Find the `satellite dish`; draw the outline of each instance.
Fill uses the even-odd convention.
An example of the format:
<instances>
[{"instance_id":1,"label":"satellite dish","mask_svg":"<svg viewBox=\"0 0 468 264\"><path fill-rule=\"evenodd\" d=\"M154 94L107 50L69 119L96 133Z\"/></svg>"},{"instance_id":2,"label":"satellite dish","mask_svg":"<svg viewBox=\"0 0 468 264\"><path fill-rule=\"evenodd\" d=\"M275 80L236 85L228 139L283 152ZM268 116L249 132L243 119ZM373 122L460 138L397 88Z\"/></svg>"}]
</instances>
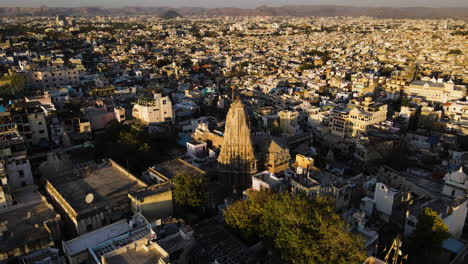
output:
<instances>
[{"instance_id":1,"label":"satellite dish","mask_svg":"<svg viewBox=\"0 0 468 264\"><path fill-rule=\"evenodd\" d=\"M94 195L91 193L90 193L86 195L85 200L85 201L87 204L91 204L92 203L94 199Z\"/></svg>"}]
</instances>

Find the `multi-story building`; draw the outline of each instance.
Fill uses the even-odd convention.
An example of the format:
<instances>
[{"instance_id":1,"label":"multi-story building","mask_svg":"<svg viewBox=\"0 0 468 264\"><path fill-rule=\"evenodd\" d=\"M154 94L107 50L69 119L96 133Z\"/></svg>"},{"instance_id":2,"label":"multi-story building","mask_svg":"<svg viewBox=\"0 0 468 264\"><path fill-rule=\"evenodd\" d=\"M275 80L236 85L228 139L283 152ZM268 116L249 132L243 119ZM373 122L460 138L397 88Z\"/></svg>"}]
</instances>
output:
<instances>
[{"instance_id":1,"label":"multi-story building","mask_svg":"<svg viewBox=\"0 0 468 264\"><path fill-rule=\"evenodd\" d=\"M366 97L362 103L357 102L354 104L349 104L345 107L336 107L330 111L330 118L329 127L332 134L341 137L345 137L349 136L353 137L357 136L361 132L365 132L372 125L385 121L387 117L387 105L374 103L371 97Z\"/></svg>"},{"instance_id":2,"label":"multi-story building","mask_svg":"<svg viewBox=\"0 0 468 264\"><path fill-rule=\"evenodd\" d=\"M27 77L27 82L34 88L44 89L47 90L55 88L59 88L65 85L79 85L79 69L57 68L47 68L45 69L34 69L28 72Z\"/></svg>"},{"instance_id":3,"label":"multi-story building","mask_svg":"<svg viewBox=\"0 0 468 264\"><path fill-rule=\"evenodd\" d=\"M5 161L5 171L8 178L8 182L9 188L14 188L12 189L23 187L34 183L30 165L27 155L24 138L20 135L17 129L17 124L12 119L9 112L2 112L0 118L0 158Z\"/></svg>"},{"instance_id":4,"label":"multi-story building","mask_svg":"<svg viewBox=\"0 0 468 264\"><path fill-rule=\"evenodd\" d=\"M455 85L452 81L446 82L441 82L434 79L428 81L414 81L409 84L405 89L406 93L411 96L422 97L426 100L429 101L444 103L454 100L464 98L466 95L466 86Z\"/></svg>"},{"instance_id":5,"label":"multi-story building","mask_svg":"<svg viewBox=\"0 0 468 264\"><path fill-rule=\"evenodd\" d=\"M173 115L172 104L168 96L163 97L161 94L154 94L154 98L140 98L137 104L134 105L132 114L134 118L138 119L146 123L155 124L167 122L173 122Z\"/></svg>"},{"instance_id":6,"label":"multi-story building","mask_svg":"<svg viewBox=\"0 0 468 264\"><path fill-rule=\"evenodd\" d=\"M463 120L468 120L468 103L467 101L463 101L457 100L458 101L453 101L443 104L444 115L450 118L450 120L458 121Z\"/></svg>"},{"instance_id":7,"label":"multi-story building","mask_svg":"<svg viewBox=\"0 0 468 264\"><path fill-rule=\"evenodd\" d=\"M0 159L0 209L12 205L13 203L12 197L10 191L8 184L8 178L7 180L6 170L4 162Z\"/></svg>"},{"instance_id":8,"label":"multi-story building","mask_svg":"<svg viewBox=\"0 0 468 264\"><path fill-rule=\"evenodd\" d=\"M289 137L294 136L301 133L301 128L299 122L300 113L296 111L281 111L280 113L279 111L280 129L281 131L284 136Z\"/></svg>"},{"instance_id":9,"label":"multi-story building","mask_svg":"<svg viewBox=\"0 0 468 264\"><path fill-rule=\"evenodd\" d=\"M13 116L14 120L18 125L18 129L21 134L25 137L27 143L34 145L39 145L41 144L48 145L49 139L47 122L46 117L44 110L39 102L29 102L25 103L21 103L15 104L13 112Z\"/></svg>"}]
</instances>

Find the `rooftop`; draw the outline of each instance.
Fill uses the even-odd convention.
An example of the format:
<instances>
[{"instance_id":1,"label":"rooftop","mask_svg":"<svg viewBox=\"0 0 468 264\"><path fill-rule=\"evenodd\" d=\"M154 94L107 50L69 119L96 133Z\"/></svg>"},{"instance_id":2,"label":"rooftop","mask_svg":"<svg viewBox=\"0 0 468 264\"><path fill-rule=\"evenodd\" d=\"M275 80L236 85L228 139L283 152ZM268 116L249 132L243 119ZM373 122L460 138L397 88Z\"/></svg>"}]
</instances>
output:
<instances>
[{"instance_id":1,"label":"rooftop","mask_svg":"<svg viewBox=\"0 0 468 264\"><path fill-rule=\"evenodd\" d=\"M127 196L129 192L140 190L147 186L130 173L111 160L98 164L94 162L87 162L87 166L81 167L77 165L70 170L66 171L61 175L53 176L46 178L50 183L70 205L74 209L77 214L82 214L105 205L110 199L122 196ZM91 193L93 197L92 202L88 203L84 199Z\"/></svg>"},{"instance_id":2,"label":"rooftop","mask_svg":"<svg viewBox=\"0 0 468 264\"><path fill-rule=\"evenodd\" d=\"M162 263L159 261L167 257L167 253L161 250L155 243L150 246L142 245L138 247L134 248L132 247L122 251L117 254L112 254L108 256L104 256L105 263L112 264L143 264L158 263Z\"/></svg>"},{"instance_id":3,"label":"rooftop","mask_svg":"<svg viewBox=\"0 0 468 264\"><path fill-rule=\"evenodd\" d=\"M168 179L173 179L176 175L179 172L183 171L187 171L191 173L192 174L201 174L203 175L207 173L204 171L186 162L181 159L177 158L178 159L175 159L158 164L149 169L152 171Z\"/></svg>"},{"instance_id":4,"label":"rooftop","mask_svg":"<svg viewBox=\"0 0 468 264\"><path fill-rule=\"evenodd\" d=\"M47 221L56 219L57 214L50 205L40 196L31 201L0 209L0 228L6 228L7 238L0 240L0 251L5 252L20 247L21 245L34 244L41 240L49 240L51 236L49 230L46 226Z\"/></svg>"},{"instance_id":5,"label":"rooftop","mask_svg":"<svg viewBox=\"0 0 468 264\"><path fill-rule=\"evenodd\" d=\"M131 229L127 221L125 219L109 225L71 240L63 242L63 246L66 251L72 256L84 251L93 246L127 232Z\"/></svg>"}]
</instances>

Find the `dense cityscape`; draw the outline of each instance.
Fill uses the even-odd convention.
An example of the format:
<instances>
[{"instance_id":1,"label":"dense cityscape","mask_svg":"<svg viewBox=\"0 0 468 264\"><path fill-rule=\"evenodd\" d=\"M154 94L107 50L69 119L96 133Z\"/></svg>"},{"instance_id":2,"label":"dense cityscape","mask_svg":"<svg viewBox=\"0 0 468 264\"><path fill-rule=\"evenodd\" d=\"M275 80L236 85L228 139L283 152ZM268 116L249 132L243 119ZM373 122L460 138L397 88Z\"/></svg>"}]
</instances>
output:
<instances>
[{"instance_id":1,"label":"dense cityscape","mask_svg":"<svg viewBox=\"0 0 468 264\"><path fill-rule=\"evenodd\" d=\"M193 263L222 264L247 263L326 263L391 264L410 263L460 264L468 262L468 96L468 24L466 18L416 19L411 18L266 16L183 16L173 9L158 15L110 16L36 15L0 16L0 263L106 264L125 263Z\"/></svg>"}]
</instances>

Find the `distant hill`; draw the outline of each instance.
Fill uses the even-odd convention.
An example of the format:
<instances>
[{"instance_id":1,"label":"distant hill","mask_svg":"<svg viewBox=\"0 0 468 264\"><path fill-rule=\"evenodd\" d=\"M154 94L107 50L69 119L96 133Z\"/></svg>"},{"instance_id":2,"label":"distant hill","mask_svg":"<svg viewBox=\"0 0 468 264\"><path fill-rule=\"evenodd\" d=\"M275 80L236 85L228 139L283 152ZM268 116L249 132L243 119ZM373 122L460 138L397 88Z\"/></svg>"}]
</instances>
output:
<instances>
[{"instance_id":1,"label":"distant hill","mask_svg":"<svg viewBox=\"0 0 468 264\"><path fill-rule=\"evenodd\" d=\"M158 16L164 19L171 19L179 17L183 17L176 11L173 10L169 10L160 15Z\"/></svg>"},{"instance_id":2,"label":"distant hill","mask_svg":"<svg viewBox=\"0 0 468 264\"><path fill-rule=\"evenodd\" d=\"M468 17L468 8L431 8L419 7L401 8L379 7L359 7L343 6L321 5L312 5L294 6L289 6L276 7L262 6L255 8L211 8L189 7L178 8L160 7L131 7L115 8L93 7L64 8L42 7L38 8L0 7L0 16L53 16L60 13L69 16L129 16L144 15L157 16L165 18L173 18L181 16L198 16L202 15L211 16L318 16L322 17L343 16L367 16L379 18L453 18Z\"/></svg>"}]
</instances>

